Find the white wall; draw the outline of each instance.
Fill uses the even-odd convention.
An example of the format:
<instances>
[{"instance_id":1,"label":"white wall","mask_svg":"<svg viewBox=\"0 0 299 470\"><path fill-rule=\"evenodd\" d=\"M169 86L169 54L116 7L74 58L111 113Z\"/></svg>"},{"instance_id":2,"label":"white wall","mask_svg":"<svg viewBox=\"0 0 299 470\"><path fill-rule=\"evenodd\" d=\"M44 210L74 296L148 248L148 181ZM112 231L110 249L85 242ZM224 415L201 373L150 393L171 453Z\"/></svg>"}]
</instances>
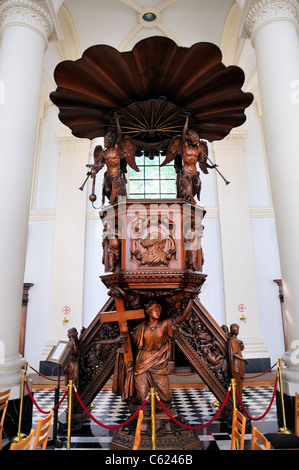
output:
<instances>
[{"instance_id":1,"label":"white wall","mask_svg":"<svg viewBox=\"0 0 299 470\"><path fill-rule=\"evenodd\" d=\"M55 221L30 221L29 226L26 267L25 271L24 282L35 284L29 289L29 299L27 311L26 338L24 356L30 366L38 369L42 351L48 338L48 331L50 316L51 282L51 275Z\"/></svg>"},{"instance_id":2,"label":"white wall","mask_svg":"<svg viewBox=\"0 0 299 470\"><path fill-rule=\"evenodd\" d=\"M251 219L256 276L257 292L260 317L259 315L260 326L264 341L269 350L272 364L274 364L285 352L282 331L282 320L278 286L273 280L281 278L277 241L275 226L275 220L271 217L268 218L253 218Z\"/></svg>"},{"instance_id":3,"label":"white wall","mask_svg":"<svg viewBox=\"0 0 299 470\"><path fill-rule=\"evenodd\" d=\"M84 283L84 301L83 326L87 327L108 299L107 289L100 279L100 276L104 274L104 271L102 263L102 242L101 238L102 228L102 222L99 220L88 220L86 226L86 249Z\"/></svg>"}]
</instances>

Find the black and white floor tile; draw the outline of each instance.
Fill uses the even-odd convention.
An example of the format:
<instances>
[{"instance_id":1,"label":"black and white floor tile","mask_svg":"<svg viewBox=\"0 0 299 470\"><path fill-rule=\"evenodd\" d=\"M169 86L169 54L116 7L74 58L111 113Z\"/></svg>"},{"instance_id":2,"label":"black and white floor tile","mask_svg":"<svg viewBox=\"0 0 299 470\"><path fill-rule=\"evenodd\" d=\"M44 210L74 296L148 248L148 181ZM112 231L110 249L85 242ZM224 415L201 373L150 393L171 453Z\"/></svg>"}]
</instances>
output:
<instances>
[{"instance_id":1,"label":"black and white floor tile","mask_svg":"<svg viewBox=\"0 0 299 470\"><path fill-rule=\"evenodd\" d=\"M217 409L214 405L216 400L213 394L206 388L172 388L173 405L181 416L187 420L190 426L197 427L207 423L216 415ZM109 389L102 390L94 401L94 406L91 410L92 416L99 422L109 426L123 423L131 416L130 411L125 403ZM89 418L80 431L73 431L71 437L71 449L82 450L109 450L112 437L114 430L105 428ZM230 450L231 435L229 426L219 416L208 426L196 431L198 435L201 450ZM272 399L274 390L273 386L254 386L244 387L243 398L243 404L248 414L254 418L258 418L264 414ZM255 426L263 433L277 431L276 399L273 403L269 411L263 419L251 421L251 425ZM34 392L34 398L41 409L47 411L53 407L54 397L54 391L39 390ZM47 450L66 450L67 434L58 429L58 438L62 446L49 445ZM37 421L45 416L33 404L33 427L36 427ZM251 429L249 424L248 433L245 437L245 449L250 450ZM59 416L65 413L66 399L59 408Z\"/></svg>"}]
</instances>

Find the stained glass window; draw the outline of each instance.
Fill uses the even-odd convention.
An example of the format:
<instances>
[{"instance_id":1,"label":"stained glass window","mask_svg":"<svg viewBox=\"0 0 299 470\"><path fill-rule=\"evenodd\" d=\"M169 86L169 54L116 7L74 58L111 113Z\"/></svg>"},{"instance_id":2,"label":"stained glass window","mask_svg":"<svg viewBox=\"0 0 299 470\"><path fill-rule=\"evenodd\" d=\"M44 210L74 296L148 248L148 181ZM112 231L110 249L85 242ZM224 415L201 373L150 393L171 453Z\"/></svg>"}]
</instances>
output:
<instances>
[{"instance_id":1,"label":"stained glass window","mask_svg":"<svg viewBox=\"0 0 299 470\"><path fill-rule=\"evenodd\" d=\"M136 157L136 162L140 172L137 172L129 167L128 174L128 196L132 199L145 199L176 198L176 174L173 163L170 163L163 167L159 165L164 161L165 156L160 155L155 157L152 159L144 156L140 157Z\"/></svg>"}]
</instances>

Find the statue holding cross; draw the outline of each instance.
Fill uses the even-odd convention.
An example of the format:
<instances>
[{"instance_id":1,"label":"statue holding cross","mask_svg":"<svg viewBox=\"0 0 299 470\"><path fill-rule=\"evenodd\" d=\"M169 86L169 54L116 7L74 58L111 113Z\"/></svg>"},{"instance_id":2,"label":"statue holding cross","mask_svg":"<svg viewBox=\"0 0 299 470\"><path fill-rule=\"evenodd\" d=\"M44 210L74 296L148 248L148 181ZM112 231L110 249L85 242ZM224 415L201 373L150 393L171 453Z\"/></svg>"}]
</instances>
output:
<instances>
[{"instance_id":1,"label":"statue holding cross","mask_svg":"<svg viewBox=\"0 0 299 470\"><path fill-rule=\"evenodd\" d=\"M158 393L160 398L166 405L171 403L171 397L168 376L168 361L170 345L170 339L173 338L175 331L179 326L187 317L191 310L192 304L192 298L190 298L182 313L173 318L168 318L160 319L162 308L158 302L152 301L147 304L145 310L148 317L135 328L130 335L127 320L134 319L140 319L145 317L144 309L125 311L124 303L123 299L115 298L116 312L108 312L100 314L101 322L117 321L120 329L120 335L124 337L123 347L119 351L118 359L114 376L114 386L113 391L121 393L124 400L134 397L141 405L146 398L150 389L154 387ZM137 353L135 359L132 350L131 337L137 349ZM121 361L120 354L123 354L123 362Z\"/></svg>"},{"instance_id":2,"label":"statue holding cross","mask_svg":"<svg viewBox=\"0 0 299 470\"><path fill-rule=\"evenodd\" d=\"M144 318L144 309L132 310L125 310L124 300L116 297L115 300L116 311L112 311L103 313L100 313L100 319L102 323L118 321L121 336L123 337L123 346L119 350L115 369L113 385L113 392L122 394L122 399L125 400L129 399L134 393L134 364L133 355L128 325L127 321L131 320Z\"/></svg>"}]
</instances>

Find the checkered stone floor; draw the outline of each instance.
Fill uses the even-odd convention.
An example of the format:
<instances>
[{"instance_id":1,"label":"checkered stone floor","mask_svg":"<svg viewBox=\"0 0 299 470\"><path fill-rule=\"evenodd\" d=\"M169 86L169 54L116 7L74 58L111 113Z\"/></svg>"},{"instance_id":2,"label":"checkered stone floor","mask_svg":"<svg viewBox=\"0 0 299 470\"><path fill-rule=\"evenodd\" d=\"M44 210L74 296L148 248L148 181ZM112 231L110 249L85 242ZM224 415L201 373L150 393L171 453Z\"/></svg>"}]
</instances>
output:
<instances>
[{"instance_id":1,"label":"checkered stone floor","mask_svg":"<svg viewBox=\"0 0 299 470\"><path fill-rule=\"evenodd\" d=\"M187 420L190 426L198 427L210 421L217 414L217 409L213 405L217 398L206 388L172 388L173 405L181 416ZM102 390L94 401L94 406L91 411L94 418L105 425L114 425L124 423L131 415L127 405L109 389ZM109 450L112 437L114 430L104 428L89 418L80 431L72 432L71 441L71 449L82 450L92 449ZM209 426L196 431L200 440L201 450L229 450L231 437L229 427L219 415ZM258 418L264 414L270 403L273 395L274 387L270 386L244 387L243 398L243 403L248 414L254 418ZM275 398L271 408L265 417L261 420L250 422L264 433L277 431L276 399ZM53 407L54 391L35 391L34 398L41 409L47 411ZM47 449L60 450L66 450L66 434L58 431L58 437L62 444L61 448L51 445ZM33 404L33 427L36 427L37 421L45 416ZM251 430L250 425L245 438L245 450L250 448ZM66 399L59 408L59 418L65 412L66 404Z\"/></svg>"}]
</instances>

